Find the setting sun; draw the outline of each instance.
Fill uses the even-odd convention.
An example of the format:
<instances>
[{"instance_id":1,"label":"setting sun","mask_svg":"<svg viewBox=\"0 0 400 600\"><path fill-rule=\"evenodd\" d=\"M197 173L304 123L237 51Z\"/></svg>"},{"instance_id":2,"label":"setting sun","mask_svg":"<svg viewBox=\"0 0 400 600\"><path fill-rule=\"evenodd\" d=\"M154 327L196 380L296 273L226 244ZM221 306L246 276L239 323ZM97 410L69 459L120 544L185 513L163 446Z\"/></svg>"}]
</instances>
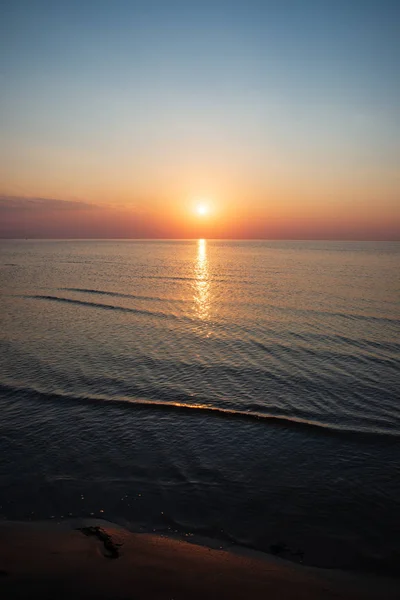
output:
<instances>
[{"instance_id":1,"label":"setting sun","mask_svg":"<svg viewBox=\"0 0 400 600\"><path fill-rule=\"evenodd\" d=\"M202 202L197 204L195 209L197 214L200 216L204 216L208 214L210 211L209 206L204 202Z\"/></svg>"}]
</instances>

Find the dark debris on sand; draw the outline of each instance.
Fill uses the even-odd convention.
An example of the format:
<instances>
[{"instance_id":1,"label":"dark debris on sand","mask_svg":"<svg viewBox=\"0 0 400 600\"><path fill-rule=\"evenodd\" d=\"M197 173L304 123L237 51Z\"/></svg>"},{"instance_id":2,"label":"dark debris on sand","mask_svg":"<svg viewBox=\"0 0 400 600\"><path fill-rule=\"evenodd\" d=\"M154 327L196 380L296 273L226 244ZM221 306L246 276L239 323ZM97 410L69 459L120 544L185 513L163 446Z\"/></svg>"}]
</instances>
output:
<instances>
[{"instance_id":1,"label":"dark debris on sand","mask_svg":"<svg viewBox=\"0 0 400 600\"><path fill-rule=\"evenodd\" d=\"M115 559L119 558L120 554L119 548L122 544L117 544L113 542L112 537L104 530L98 526L90 526L88 527L78 528L84 535L89 536L93 536L102 542L107 553L105 556L111 559Z\"/></svg>"}]
</instances>

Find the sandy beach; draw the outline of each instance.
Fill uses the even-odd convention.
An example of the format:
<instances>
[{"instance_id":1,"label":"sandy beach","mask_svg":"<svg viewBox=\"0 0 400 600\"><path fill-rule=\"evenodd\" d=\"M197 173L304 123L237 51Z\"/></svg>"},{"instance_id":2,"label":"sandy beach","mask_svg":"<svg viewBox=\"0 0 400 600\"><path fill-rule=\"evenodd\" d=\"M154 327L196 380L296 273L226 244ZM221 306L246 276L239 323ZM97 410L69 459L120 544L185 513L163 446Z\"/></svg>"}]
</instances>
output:
<instances>
[{"instance_id":1,"label":"sandy beach","mask_svg":"<svg viewBox=\"0 0 400 600\"><path fill-rule=\"evenodd\" d=\"M222 550L157 535L134 533L106 521L71 521L58 524L45 522L37 523L3 522L0 527L0 598L49 598L150 599L227 598L234 599L244 598L315 599L320 598L383 599L400 598L400 581L382 577L309 567L292 563L269 555L250 551L238 547L230 551Z\"/></svg>"}]
</instances>

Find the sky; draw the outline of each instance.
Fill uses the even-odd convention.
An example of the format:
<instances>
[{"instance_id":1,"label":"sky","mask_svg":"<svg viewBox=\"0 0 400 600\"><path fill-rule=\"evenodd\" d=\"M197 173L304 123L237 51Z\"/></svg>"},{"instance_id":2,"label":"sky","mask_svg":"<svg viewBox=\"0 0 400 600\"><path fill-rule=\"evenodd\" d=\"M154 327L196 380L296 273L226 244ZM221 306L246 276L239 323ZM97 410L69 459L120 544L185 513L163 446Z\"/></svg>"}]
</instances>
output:
<instances>
[{"instance_id":1,"label":"sky","mask_svg":"<svg viewBox=\"0 0 400 600\"><path fill-rule=\"evenodd\" d=\"M68 0L0 0L0 237L87 238L185 238L336 239L400 240L400 2L396 0ZM207 209L198 215L198 203Z\"/></svg>"}]
</instances>

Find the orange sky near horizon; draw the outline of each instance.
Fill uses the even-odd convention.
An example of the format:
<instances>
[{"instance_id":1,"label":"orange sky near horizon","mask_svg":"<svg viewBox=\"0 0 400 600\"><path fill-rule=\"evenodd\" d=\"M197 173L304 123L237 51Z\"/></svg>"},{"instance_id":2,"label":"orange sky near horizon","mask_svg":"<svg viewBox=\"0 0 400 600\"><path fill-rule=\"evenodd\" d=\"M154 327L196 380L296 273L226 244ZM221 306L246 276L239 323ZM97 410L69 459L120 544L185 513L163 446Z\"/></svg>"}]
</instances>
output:
<instances>
[{"instance_id":1,"label":"orange sky near horizon","mask_svg":"<svg viewBox=\"0 0 400 600\"><path fill-rule=\"evenodd\" d=\"M210 213L200 216L196 210L198 199L194 196L181 202L158 202L146 208L145 203L134 206L105 204L94 204L81 202L6 197L0 198L0 237L52 238L167 238L188 239L198 238L217 239L246 239L250 238L263 239L398 239L398 222L380 210L378 204L371 205L367 212L362 201L344 204L338 209L338 203L327 198L321 210L321 202L276 202L272 198L258 207L251 203L239 200L222 202L202 195L202 201L211 206ZM399 211L394 202L392 215Z\"/></svg>"}]
</instances>

